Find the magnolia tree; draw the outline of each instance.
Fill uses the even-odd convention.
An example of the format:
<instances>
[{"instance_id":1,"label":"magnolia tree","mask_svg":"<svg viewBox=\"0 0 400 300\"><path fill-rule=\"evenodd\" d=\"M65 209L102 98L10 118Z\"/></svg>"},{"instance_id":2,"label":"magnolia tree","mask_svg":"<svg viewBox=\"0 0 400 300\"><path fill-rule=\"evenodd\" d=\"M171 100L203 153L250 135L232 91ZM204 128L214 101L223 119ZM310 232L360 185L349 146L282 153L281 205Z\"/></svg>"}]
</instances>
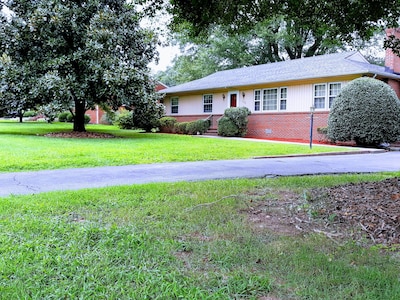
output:
<instances>
[{"instance_id":1,"label":"magnolia tree","mask_svg":"<svg viewBox=\"0 0 400 300\"><path fill-rule=\"evenodd\" d=\"M328 138L334 141L349 141L354 140L357 144L364 145L378 145L382 143L388 143L396 141L400 139L400 102L396 94L390 86L382 81L366 77L356 79L347 84L335 100L332 106L328 121Z\"/></svg>"},{"instance_id":2,"label":"magnolia tree","mask_svg":"<svg viewBox=\"0 0 400 300\"><path fill-rule=\"evenodd\" d=\"M80 0L74 1L52 0L2 0L1 3L8 8L9 13L1 15L0 42L1 59L0 64L1 79L0 94L0 107L15 107L21 110L37 105L55 103L65 109L70 109L74 116L74 131L85 131L85 111L98 105L115 109L122 106L134 108L148 106L148 110L142 109L134 116L140 121L149 119L146 114L161 110L157 103L158 98L147 66L156 56L157 39L153 32L140 28L140 20L150 12L145 6L146 1L106 0Z\"/></svg>"}]
</instances>

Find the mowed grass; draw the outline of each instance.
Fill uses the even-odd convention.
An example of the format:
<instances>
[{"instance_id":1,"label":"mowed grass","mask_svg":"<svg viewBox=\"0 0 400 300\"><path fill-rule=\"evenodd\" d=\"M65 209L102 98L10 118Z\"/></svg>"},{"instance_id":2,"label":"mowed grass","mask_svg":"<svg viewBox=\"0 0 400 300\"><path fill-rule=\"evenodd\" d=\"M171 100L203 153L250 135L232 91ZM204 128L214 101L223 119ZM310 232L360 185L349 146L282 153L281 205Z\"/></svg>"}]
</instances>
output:
<instances>
[{"instance_id":1,"label":"mowed grass","mask_svg":"<svg viewBox=\"0 0 400 300\"><path fill-rule=\"evenodd\" d=\"M323 235L311 234L290 236L252 225L245 212L260 201L273 201L282 190L303 193L305 189L351 182L379 180L391 176L399 176L400 172L388 174L362 175L287 177L271 179L246 179L180 183L151 184L67 192L58 192L0 198L0 299L7 299L348 299L377 300L400 299L399 268L400 258L396 253L380 252L376 249L365 249L350 241L335 242Z\"/></svg>"},{"instance_id":2,"label":"mowed grass","mask_svg":"<svg viewBox=\"0 0 400 300\"><path fill-rule=\"evenodd\" d=\"M350 151L355 149L349 148L314 145L311 150L307 144L294 144L257 142L246 140L223 139L207 138L193 136L152 133L141 133L131 130L121 130L114 126L92 125L87 126L88 131L114 134L117 138L103 139L52 138L43 136L48 133L71 131L73 125L62 123L51 124L36 122L17 123L13 122L0 122L0 172L6 172L84 167L175 162L233 159L244 159L259 156L318 153L344 151Z\"/></svg>"}]
</instances>

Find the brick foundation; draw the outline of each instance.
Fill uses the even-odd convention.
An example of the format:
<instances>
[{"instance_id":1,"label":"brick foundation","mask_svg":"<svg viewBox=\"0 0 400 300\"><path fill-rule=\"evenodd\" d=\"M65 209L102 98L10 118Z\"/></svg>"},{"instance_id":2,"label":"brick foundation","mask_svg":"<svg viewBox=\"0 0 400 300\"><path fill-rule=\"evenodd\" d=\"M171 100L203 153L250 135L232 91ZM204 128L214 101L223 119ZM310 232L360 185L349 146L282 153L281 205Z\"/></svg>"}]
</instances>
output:
<instances>
[{"instance_id":1,"label":"brick foundation","mask_svg":"<svg viewBox=\"0 0 400 300\"><path fill-rule=\"evenodd\" d=\"M249 120L247 137L262 138L267 139L300 140L307 141L310 137L310 126L311 120L310 113L267 113L265 114L253 114L249 116ZM328 112L319 112L314 113L313 130L313 140L319 141L324 137L316 131L318 127L327 127L327 123L329 114Z\"/></svg>"},{"instance_id":2,"label":"brick foundation","mask_svg":"<svg viewBox=\"0 0 400 300\"><path fill-rule=\"evenodd\" d=\"M286 140L309 141L310 135L310 113L257 113L249 116L248 131L246 137L252 138ZM325 137L317 132L317 128L322 127L327 127L329 112L314 112L313 133L313 141L318 142L323 140ZM196 116L176 116L177 122L186 122L206 118L203 116L200 115ZM213 116L213 123L212 128L217 128L217 120L222 116Z\"/></svg>"}]
</instances>

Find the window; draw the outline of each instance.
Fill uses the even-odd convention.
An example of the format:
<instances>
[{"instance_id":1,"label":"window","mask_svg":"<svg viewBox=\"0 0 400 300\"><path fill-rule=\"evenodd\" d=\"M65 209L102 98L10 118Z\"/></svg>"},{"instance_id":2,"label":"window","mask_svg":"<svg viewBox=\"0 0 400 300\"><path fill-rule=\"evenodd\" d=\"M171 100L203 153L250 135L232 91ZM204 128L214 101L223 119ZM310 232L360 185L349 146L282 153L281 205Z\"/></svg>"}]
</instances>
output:
<instances>
[{"instance_id":1,"label":"window","mask_svg":"<svg viewBox=\"0 0 400 300\"><path fill-rule=\"evenodd\" d=\"M330 83L329 86L329 108L331 108L334 101L336 97L337 97L341 90L341 83Z\"/></svg>"},{"instance_id":2,"label":"window","mask_svg":"<svg viewBox=\"0 0 400 300\"><path fill-rule=\"evenodd\" d=\"M337 97L341 90L341 83L331 83L327 84L318 84L314 85L314 106L316 109L320 109L331 108L334 101L336 97Z\"/></svg>"},{"instance_id":3,"label":"window","mask_svg":"<svg viewBox=\"0 0 400 300\"><path fill-rule=\"evenodd\" d=\"M321 109L325 108L326 90L326 84L318 84L314 85L314 107L317 109Z\"/></svg>"},{"instance_id":4,"label":"window","mask_svg":"<svg viewBox=\"0 0 400 300\"><path fill-rule=\"evenodd\" d=\"M261 98L261 90L255 90L254 93L254 110L256 111L260 111L261 107L260 108Z\"/></svg>"},{"instance_id":5,"label":"window","mask_svg":"<svg viewBox=\"0 0 400 300\"><path fill-rule=\"evenodd\" d=\"M209 113L212 112L213 99L213 95L209 94L207 95L203 95L203 110L205 113Z\"/></svg>"},{"instance_id":6,"label":"window","mask_svg":"<svg viewBox=\"0 0 400 300\"><path fill-rule=\"evenodd\" d=\"M265 89L267 90L263 90L263 110L276 110L277 108L277 89Z\"/></svg>"},{"instance_id":7,"label":"window","mask_svg":"<svg viewBox=\"0 0 400 300\"><path fill-rule=\"evenodd\" d=\"M281 88L280 91L280 110L286 110L287 100L287 88Z\"/></svg>"},{"instance_id":8,"label":"window","mask_svg":"<svg viewBox=\"0 0 400 300\"><path fill-rule=\"evenodd\" d=\"M175 113L177 114L178 113L179 103L179 98L177 97L173 97L175 98L171 98L171 113L175 114Z\"/></svg>"},{"instance_id":9,"label":"window","mask_svg":"<svg viewBox=\"0 0 400 300\"><path fill-rule=\"evenodd\" d=\"M254 90L254 110L259 111L282 110L286 110L287 106L287 87L283 88L276 88L260 90ZM261 104L261 94L262 96L262 107Z\"/></svg>"}]
</instances>

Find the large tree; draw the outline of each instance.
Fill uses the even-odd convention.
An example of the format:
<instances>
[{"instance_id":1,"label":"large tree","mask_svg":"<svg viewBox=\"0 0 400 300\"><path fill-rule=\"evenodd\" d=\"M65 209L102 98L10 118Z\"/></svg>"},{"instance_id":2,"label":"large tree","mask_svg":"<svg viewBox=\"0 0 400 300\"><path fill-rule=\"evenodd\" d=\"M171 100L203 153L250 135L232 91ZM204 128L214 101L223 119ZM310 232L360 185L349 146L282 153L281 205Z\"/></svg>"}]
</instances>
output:
<instances>
[{"instance_id":1,"label":"large tree","mask_svg":"<svg viewBox=\"0 0 400 300\"><path fill-rule=\"evenodd\" d=\"M265 45L265 54L275 61L288 58L292 59L322 54L332 47L343 45L357 37L366 40L370 38L376 30L395 25L400 17L400 6L397 0L342 0L332 1L310 0L263 0L257 1L247 0L211 1L195 0L170 0L171 6L170 10L174 16L172 24L172 29L179 32L185 31L193 38L206 38L211 30L216 25L228 26L229 30L232 34L254 30L256 26L264 26L270 34Z\"/></svg>"},{"instance_id":2,"label":"large tree","mask_svg":"<svg viewBox=\"0 0 400 300\"><path fill-rule=\"evenodd\" d=\"M2 65L8 66L2 68L2 95L14 95L14 99L26 101L30 105L32 101L36 104L58 103L66 107L70 107L74 114L74 131L85 131L84 115L87 109L93 108L95 104L115 108L122 106L134 108L145 105L156 106L157 96L154 91L154 83L149 74L148 64L156 57L157 39L153 32L141 28L140 22L148 11L144 0L133 1L119 0L77 0L73 1L53 0L2 0L1 3L9 9L10 14L1 16L0 33L1 37L0 50L3 56Z\"/></svg>"}]
</instances>

